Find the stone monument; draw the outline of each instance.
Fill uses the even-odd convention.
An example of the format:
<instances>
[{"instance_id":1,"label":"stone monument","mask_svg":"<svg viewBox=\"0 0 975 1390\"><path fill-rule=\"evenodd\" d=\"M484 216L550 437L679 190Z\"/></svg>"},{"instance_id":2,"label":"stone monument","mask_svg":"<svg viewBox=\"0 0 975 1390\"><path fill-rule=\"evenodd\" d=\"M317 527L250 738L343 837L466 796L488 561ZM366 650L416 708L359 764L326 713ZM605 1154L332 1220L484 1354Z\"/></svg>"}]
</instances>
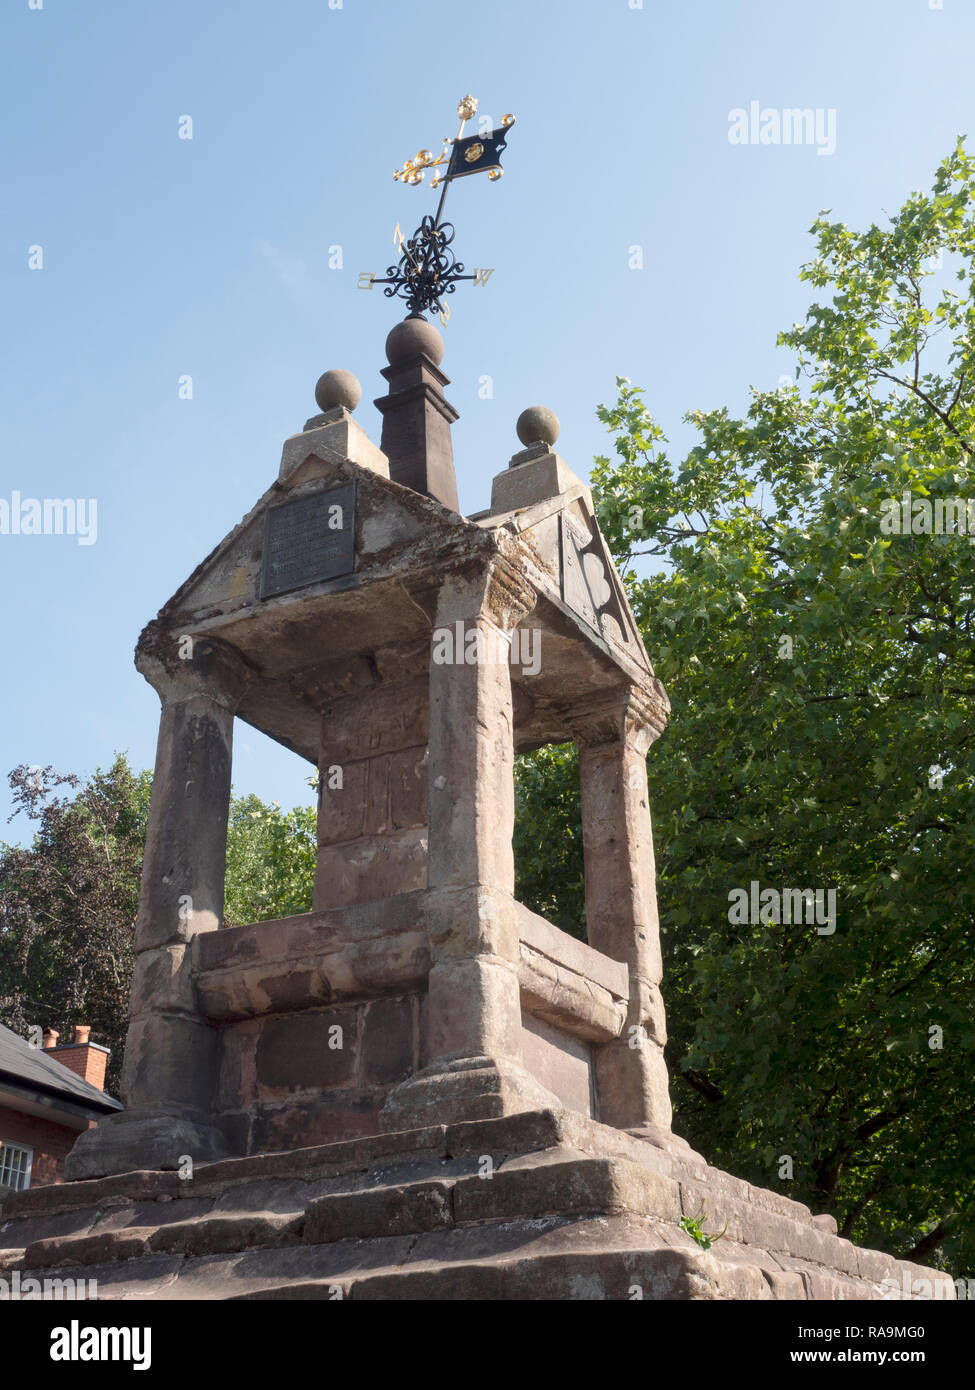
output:
<instances>
[{"instance_id":1,"label":"stone monument","mask_svg":"<svg viewBox=\"0 0 975 1390\"><path fill-rule=\"evenodd\" d=\"M425 149L396 176L416 185L427 168L446 167L444 194L381 282L412 310L387 338L380 448L353 418L362 391L350 372L326 371L315 388L319 412L285 442L276 481L145 627L135 661L162 701L122 1084L126 1109L80 1136L65 1165L66 1185L18 1193L0 1212L0 1266L96 1277L101 1298L802 1299L914 1297L918 1279L939 1298L954 1295L949 1278L839 1239L834 1219L712 1168L671 1130L647 755L670 713L594 513L590 491L555 450L560 426L550 409L528 408L516 423L521 448L493 479L489 509L466 517L459 511L441 333L425 318L464 275L441 214L449 180L483 171L496 180L512 116L490 134L462 137L477 102L462 99L460 133L437 160ZM224 926L223 903L234 720L257 728L318 768L317 861L312 910L283 920ZM573 741L578 744L588 941L570 935L516 901L513 851L515 754Z\"/></svg>"},{"instance_id":2,"label":"stone monument","mask_svg":"<svg viewBox=\"0 0 975 1390\"><path fill-rule=\"evenodd\" d=\"M439 331L413 316L389 333L381 450L354 419L360 386L348 372L326 372L315 391L320 412L285 443L277 480L144 629L135 661L162 701L122 1089L127 1109L82 1135L68 1159L65 1186L28 1190L5 1203L0 1230L6 1268L86 1270L104 1297L625 1298L807 1299L909 1297L919 1279L950 1297L948 1278L839 1239L833 1219L711 1168L671 1131L647 758L669 711L596 520L589 491L555 450L559 424L550 410L527 409L517 422L521 448L494 479L487 512L459 514ZM289 919L224 927L223 892L234 719L251 723L319 770L318 853L313 909ZM514 754L573 739L579 746L588 942L566 934L514 898ZM680 1222L695 1215L721 1241L705 1251Z\"/></svg>"}]
</instances>

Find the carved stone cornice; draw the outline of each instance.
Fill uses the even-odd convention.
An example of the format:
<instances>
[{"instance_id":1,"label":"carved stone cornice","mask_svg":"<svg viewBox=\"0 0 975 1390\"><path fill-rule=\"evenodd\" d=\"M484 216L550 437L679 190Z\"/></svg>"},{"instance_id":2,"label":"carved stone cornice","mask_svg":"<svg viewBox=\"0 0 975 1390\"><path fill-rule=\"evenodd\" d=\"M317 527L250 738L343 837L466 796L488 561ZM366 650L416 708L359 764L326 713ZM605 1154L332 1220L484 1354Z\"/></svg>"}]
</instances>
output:
<instances>
[{"instance_id":1,"label":"carved stone cornice","mask_svg":"<svg viewBox=\"0 0 975 1390\"><path fill-rule=\"evenodd\" d=\"M190 633L174 633L154 620L142 631L136 651L135 663L138 670L156 690L164 704L177 703L196 698L207 698L235 712L247 689L259 676L257 670L233 647L213 637L195 637Z\"/></svg>"},{"instance_id":2,"label":"carved stone cornice","mask_svg":"<svg viewBox=\"0 0 975 1390\"><path fill-rule=\"evenodd\" d=\"M503 555L478 553L452 559L445 567L404 578L403 586L412 600L426 614L432 626L458 621L471 622L484 618L501 631L510 634L534 608L538 597L536 589Z\"/></svg>"},{"instance_id":3,"label":"carved stone cornice","mask_svg":"<svg viewBox=\"0 0 975 1390\"><path fill-rule=\"evenodd\" d=\"M631 686L612 695L602 697L590 706L572 713L567 722L574 738L581 748L628 744L643 756L666 727L670 705L661 683L655 677L649 687Z\"/></svg>"}]
</instances>

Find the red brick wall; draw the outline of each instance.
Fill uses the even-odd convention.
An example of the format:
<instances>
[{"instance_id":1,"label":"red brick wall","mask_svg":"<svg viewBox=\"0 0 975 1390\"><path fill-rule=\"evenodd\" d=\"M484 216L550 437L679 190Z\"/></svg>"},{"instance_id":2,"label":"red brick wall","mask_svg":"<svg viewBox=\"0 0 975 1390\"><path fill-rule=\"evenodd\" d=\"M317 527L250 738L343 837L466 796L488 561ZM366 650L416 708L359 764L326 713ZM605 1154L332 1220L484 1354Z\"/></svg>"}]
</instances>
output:
<instances>
[{"instance_id":1,"label":"red brick wall","mask_svg":"<svg viewBox=\"0 0 975 1390\"><path fill-rule=\"evenodd\" d=\"M46 1055L50 1056L82 1078L100 1089L104 1089L105 1076L109 1052L86 1045L64 1045L53 1049L46 1049Z\"/></svg>"},{"instance_id":2,"label":"red brick wall","mask_svg":"<svg viewBox=\"0 0 975 1390\"><path fill-rule=\"evenodd\" d=\"M64 1159L78 1137L78 1131L42 1118L28 1115L0 1105L0 1143L7 1141L32 1147L34 1151L31 1186L54 1184L62 1182Z\"/></svg>"}]
</instances>

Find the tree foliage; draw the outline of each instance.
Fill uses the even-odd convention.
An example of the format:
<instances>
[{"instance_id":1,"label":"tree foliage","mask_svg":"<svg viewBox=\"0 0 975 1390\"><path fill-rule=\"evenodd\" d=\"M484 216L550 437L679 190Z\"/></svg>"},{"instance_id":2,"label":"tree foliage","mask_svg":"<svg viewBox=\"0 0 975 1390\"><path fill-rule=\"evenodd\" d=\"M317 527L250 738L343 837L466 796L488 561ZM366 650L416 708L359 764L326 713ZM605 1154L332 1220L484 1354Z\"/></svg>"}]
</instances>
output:
<instances>
[{"instance_id":1,"label":"tree foliage","mask_svg":"<svg viewBox=\"0 0 975 1390\"><path fill-rule=\"evenodd\" d=\"M137 909L149 798L149 774L134 775L123 757L117 756L107 772L98 771L84 784L75 775L21 765L10 774L15 814L23 813L35 828L30 847L0 845L0 1020L24 1037L33 1026L56 1028L68 1041L74 1024L91 1024L94 1039L113 1047L109 1085L117 1082L133 961L132 930Z\"/></svg>"},{"instance_id":2,"label":"tree foliage","mask_svg":"<svg viewBox=\"0 0 975 1390\"><path fill-rule=\"evenodd\" d=\"M670 726L649 755L677 1127L716 1164L838 1215L842 1233L903 1255L949 1261L956 1271L975 1269L973 1111L975 1107L973 753L975 538L962 534L885 534L880 524L885 499L975 497L975 170L961 143L938 170L931 195L913 194L888 225L856 232L822 214L813 224L817 253L801 274L822 297L779 341L797 354L797 385L754 393L744 420L719 409L688 414L700 441L674 463L640 390L621 377L617 402L598 414L615 436L616 459L597 459L593 480L601 523L627 583L634 611L673 706ZM837 928L729 922L729 893L754 881L763 887L836 889ZM552 813L533 806L534 859L522 845L521 880L537 884L552 843L571 846L567 900L574 899L579 868L569 785L574 771L567 759L532 774Z\"/></svg>"},{"instance_id":3,"label":"tree foliage","mask_svg":"<svg viewBox=\"0 0 975 1390\"><path fill-rule=\"evenodd\" d=\"M315 806L310 805L283 812L278 803L267 804L255 795L232 798L228 832L225 925L234 925L285 917L309 911L311 907L317 847ZM310 778L309 786L317 786L316 779Z\"/></svg>"},{"instance_id":4,"label":"tree foliage","mask_svg":"<svg viewBox=\"0 0 975 1390\"><path fill-rule=\"evenodd\" d=\"M150 772L133 773L124 755L117 755L110 768L83 782L75 775L21 765L10 774L15 816L23 813L35 828L30 846L0 845L0 1021L25 1037L33 1026L56 1028L67 1042L76 1024L91 1024L93 1039L112 1048L107 1089L118 1087L127 1023L128 995L134 958L132 948L152 781ZM315 864L315 809L310 806L287 811L252 796L232 797L228 835L225 920L230 925L291 915L310 910Z\"/></svg>"}]
</instances>

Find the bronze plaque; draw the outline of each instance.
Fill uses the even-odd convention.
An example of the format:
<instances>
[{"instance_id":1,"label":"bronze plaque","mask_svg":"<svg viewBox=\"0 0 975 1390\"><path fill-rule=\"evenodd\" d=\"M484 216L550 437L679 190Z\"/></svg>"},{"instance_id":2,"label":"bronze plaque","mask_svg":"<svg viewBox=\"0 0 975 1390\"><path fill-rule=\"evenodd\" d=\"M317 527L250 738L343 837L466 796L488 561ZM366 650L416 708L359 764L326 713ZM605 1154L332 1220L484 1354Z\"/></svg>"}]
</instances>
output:
<instances>
[{"instance_id":1,"label":"bronze plaque","mask_svg":"<svg viewBox=\"0 0 975 1390\"><path fill-rule=\"evenodd\" d=\"M271 509L266 513L261 586L260 595L262 599L353 572L355 557L355 486L351 484L308 496Z\"/></svg>"}]
</instances>

